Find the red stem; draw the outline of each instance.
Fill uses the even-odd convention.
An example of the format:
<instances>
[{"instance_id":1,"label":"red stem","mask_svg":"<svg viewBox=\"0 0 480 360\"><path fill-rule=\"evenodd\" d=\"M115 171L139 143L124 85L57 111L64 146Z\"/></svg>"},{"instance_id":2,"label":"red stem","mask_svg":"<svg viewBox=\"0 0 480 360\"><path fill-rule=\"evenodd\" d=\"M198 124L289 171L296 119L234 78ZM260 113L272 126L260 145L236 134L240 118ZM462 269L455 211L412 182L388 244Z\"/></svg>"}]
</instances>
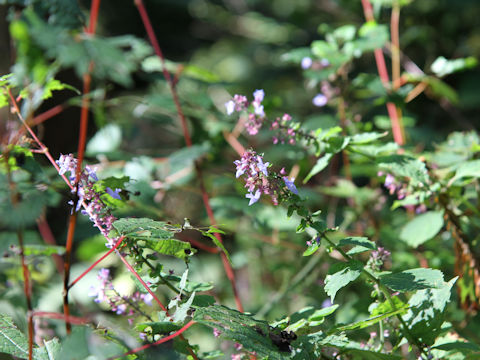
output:
<instances>
[{"instance_id":1,"label":"red stem","mask_svg":"<svg viewBox=\"0 0 480 360\"><path fill-rule=\"evenodd\" d=\"M89 267L68 286L69 290L72 287L80 280L89 272L102 261L109 255L114 251L115 251L124 239L124 236L122 236L109 251L108 251L100 258L96 261Z\"/></svg>"},{"instance_id":2,"label":"red stem","mask_svg":"<svg viewBox=\"0 0 480 360\"><path fill-rule=\"evenodd\" d=\"M178 336L179 336L190 327L196 323L193 319L175 333L174 333L159 340L153 343L144 345L142 346L129 351L121 355L110 358L107 360L112 360L127 356L157 345L161 344L170 340Z\"/></svg>"},{"instance_id":3,"label":"red stem","mask_svg":"<svg viewBox=\"0 0 480 360\"><path fill-rule=\"evenodd\" d=\"M53 319L63 320L65 319L65 315L61 313L51 312L38 311L34 311L31 316ZM69 316L68 319L71 324L77 325L81 325L86 324L89 322L87 319L79 317L71 316Z\"/></svg>"},{"instance_id":4,"label":"red stem","mask_svg":"<svg viewBox=\"0 0 480 360\"><path fill-rule=\"evenodd\" d=\"M96 31L97 22L99 10L100 2L100 0L92 0L90 13L90 17L89 26L86 32L89 34L94 34Z\"/></svg>"},{"instance_id":5,"label":"red stem","mask_svg":"<svg viewBox=\"0 0 480 360\"><path fill-rule=\"evenodd\" d=\"M192 142L184 114L182 110L173 80L165 65L165 60L149 18L149 17L142 0L134 0L141 17L143 23L150 41L154 49L162 64L162 71L171 91L172 95L181 124L186 145L191 148ZM225 255L222 251L221 255L224 268L227 275L230 281L238 310L243 312L243 307L236 288L236 284L233 269ZM209 202L209 197L204 185L202 173L200 168L196 162L195 167L200 185L204 205L209 218L212 225L216 224L215 218ZM216 233L215 235L219 242L223 242L220 234Z\"/></svg>"},{"instance_id":6,"label":"red stem","mask_svg":"<svg viewBox=\"0 0 480 360\"><path fill-rule=\"evenodd\" d=\"M37 125L56 115L64 110L64 105L58 105L34 117L32 121L32 125Z\"/></svg>"},{"instance_id":7,"label":"red stem","mask_svg":"<svg viewBox=\"0 0 480 360\"><path fill-rule=\"evenodd\" d=\"M47 221L46 220L45 215L41 215L41 217L37 219L37 225L40 233L45 242L46 243L50 245L57 245L53 234ZM55 263L57 270L59 274L62 273L62 269L64 268L63 260L61 256L57 254L53 254L53 259Z\"/></svg>"},{"instance_id":8,"label":"red stem","mask_svg":"<svg viewBox=\"0 0 480 360\"><path fill-rule=\"evenodd\" d=\"M155 294L150 288L143 280L140 276L127 261L120 253L119 251L116 251L117 255L119 256L121 260L135 277L137 278L147 291L151 294L154 299L158 304L162 310L166 312L168 316L168 311L162 303Z\"/></svg>"},{"instance_id":9,"label":"red stem","mask_svg":"<svg viewBox=\"0 0 480 360\"><path fill-rule=\"evenodd\" d=\"M397 109L394 103L388 102L386 106L391 121L392 129L394 140L397 144L402 145L405 143L402 127L399 119ZM388 89L390 81L384 57L381 49L375 49L374 54L379 75L382 82L384 86ZM368 21L374 21L373 10L372 6L369 0L362 0L362 4L364 12L365 19Z\"/></svg>"}]
</instances>

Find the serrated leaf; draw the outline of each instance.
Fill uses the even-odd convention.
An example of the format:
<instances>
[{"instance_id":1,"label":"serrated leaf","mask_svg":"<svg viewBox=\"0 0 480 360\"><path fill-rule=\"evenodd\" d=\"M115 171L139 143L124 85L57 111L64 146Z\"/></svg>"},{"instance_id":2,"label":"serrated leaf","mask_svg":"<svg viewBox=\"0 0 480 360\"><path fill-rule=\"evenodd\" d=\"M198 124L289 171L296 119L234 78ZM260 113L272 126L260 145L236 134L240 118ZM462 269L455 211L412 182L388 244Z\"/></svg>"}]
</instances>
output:
<instances>
[{"instance_id":1,"label":"serrated leaf","mask_svg":"<svg viewBox=\"0 0 480 360\"><path fill-rule=\"evenodd\" d=\"M352 255L366 251L372 250L376 250L376 244L365 237L346 237L348 238L341 239L338 244L338 246L344 246L353 245L353 246L347 253L348 255Z\"/></svg>"},{"instance_id":2,"label":"serrated leaf","mask_svg":"<svg viewBox=\"0 0 480 360\"><path fill-rule=\"evenodd\" d=\"M255 351L258 359L281 360L285 359L286 353L280 351L278 347L273 344L270 338L271 333L268 323L254 319L251 315L244 314L235 310L219 305L215 305L209 307L197 308L194 315L194 320L212 328L217 328L220 332L220 337L225 337L241 344L246 351Z\"/></svg>"},{"instance_id":3,"label":"serrated leaf","mask_svg":"<svg viewBox=\"0 0 480 360\"><path fill-rule=\"evenodd\" d=\"M327 166L328 166L329 162L333 155L334 154L328 153L318 159L316 163L308 174L303 181L304 184L308 182L311 178L320 172Z\"/></svg>"},{"instance_id":4,"label":"serrated leaf","mask_svg":"<svg viewBox=\"0 0 480 360\"><path fill-rule=\"evenodd\" d=\"M424 163L417 159L416 159L401 155L390 155L392 156L382 157L378 159L379 165L380 170L383 170L395 176L402 177L406 177L410 178L412 185L417 186L422 186L428 184L429 180L428 172Z\"/></svg>"},{"instance_id":5,"label":"serrated leaf","mask_svg":"<svg viewBox=\"0 0 480 360\"><path fill-rule=\"evenodd\" d=\"M28 358L28 343L27 339L23 333L19 331L13 322L12 318L4 314L0 314L0 353L4 353L8 354L24 359Z\"/></svg>"},{"instance_id":6,"label":"serrated leaf","mask_svg":"<svg viewBox=\"0 0 480 360\"><path fill-rule=\"evenodd\" d=\"M443 215L443 211L431 211L418 215L404 226L401 231L399 236L402 241L415 248L434 237L443 228L444 222Z\"/></svg>"},{"instance_id":7,"label":"serrated leaf","mask_svg":"<svg viewBox=\"0 0 480 360\"><path fill-rule=\"evenodd\" d=\"M193 301L192 306L195 307L206 307L214 305L216 301L214 297L209 295L205 295L204 294L200 295L196 295L196 296Z\"/></svg>"},{"instance_id":8,"label":"serrated leaf","mask_svg":"<svg viewBox=\"0 0 480 360\"><path fill-rule=\"evenodd\" d=\"M409 331L413 337L429 346L433 344L437 336L441 332L445 314L445 307L450 300L451 290L458 277L455 277L447 283L443 283L435 289L427 289L418 291L410 298L409 302L410 310L403 316L403 320L409 325Z\"/></svg>"},{"instance_id":9,"label":"serrated leaf","mask_svg":"<svg viewBox=\"0 0 480 360\"><path fill-rule=\"evenodd\" d=\"M394 291L398 291L402 292L438 288L442 287L444 283L443 277L443 273L439 270L427 268L417 268L395 273L380 274L379 276L381 283Z\"/></svg>"},{"instance_id":10,"label":"serrated leaf","mask_svg":"<svg viewBox=\"0 0 480 360\"><path fill-rule=\"evenodd\" d=\"M123 218L113 222L113 227L117 230L119 234L134 240L157 240L155 241L171 239L176 232L168 226L165 222L157 221L146 218Z\"/></svg>"},{"instance_id":11,"label":"serrated leaf","mask_svg":"<svg viewBox=\"0 0 480 360\"><path fill-rule=\"evenodd\" d=\"M346 263L338 263L332 266L329 271L334 273L326 276L324 289L328 296L330 296L332 303L334 300L335 296L338 291L345 286L359 277L363 269L363 264L359 261L353 260Z\"/></svg>"}]
</instances>

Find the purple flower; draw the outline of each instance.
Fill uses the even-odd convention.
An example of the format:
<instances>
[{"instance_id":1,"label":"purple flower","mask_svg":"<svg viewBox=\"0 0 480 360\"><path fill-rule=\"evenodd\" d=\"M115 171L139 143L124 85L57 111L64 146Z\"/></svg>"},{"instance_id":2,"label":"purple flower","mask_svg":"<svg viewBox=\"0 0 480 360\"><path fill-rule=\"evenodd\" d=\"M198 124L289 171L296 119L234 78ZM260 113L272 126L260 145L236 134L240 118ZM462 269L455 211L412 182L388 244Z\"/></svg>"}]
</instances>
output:
<instances>
[{"instance_id":1,"label":"purple flower","mask_svg":"<svg viewBox=\"0 0 480 360\"><path fill-rule=\"evenodd\" d=\"M269 163L270 162L263 163L263 160L261 156L257 156L257 166L260 171L266 176L268 176L268 172L267 170Z\"/></svg>"},{"instance_id":2,"label":"purple flower","mask_svg":"<svg viewBox=\"0 0 480 360\"><path fill-rule=\"evenodd\" d=\"M231 100L226 103L225 104L226 110L228 115L231 115L235 110L235 102L232 100Z\"/></svg>"},{"instance_id":3,"label":"purple flower","mask_svg":"<svg viewBox=\"0 0 480 360\"><path fill-rule=\"evenodd\" d=\"M248 205L250 206L258 201L261 195L261 191L259 190L258 190L254 193L256 194L248 193L250 194L246 194L246 198L249 198L250 200Z\"/></svg>"},{"instance_id":4,"label":"purple flower","mask_svg":"<svg viewBox=\"0 0 480 360\"><path fill-rule=\"evenodd\" d=\"M86 172L87 170L88 176L90 176L95 182L99 180L97 176L96 171L89 166L87 165L85 168Z\"/></svg>"},{"instance_id":5,"label":"purple flower","mask_svg":"<svg viewBox=\"0 0 480 360\"><path fill-rule=\"evenodd\" d=\"M143 295L143 300L146 305L151 306L152 306L152 303L153 297L150 293Z\"/></svg>"},{"instance_id":6,"label":"purple flower","mask_svg":"<svg viewBox=\"0 0 480 360\"><path fill-rule=\"evenodd\" d=\"M256 115L261 117L265 117L264 106L262 105L260 105L255 108L255 113Z\"/></svg>"},{"instance_id":7,"label":"purple flower","mask_svg":"<svg viewBox=\"0 0 480 360\"><path fill-rule=\"evenodd\" d=\"M326 105L328 101L327 97L324 95L320 93L314 97L312 101L313 105L317 106L318 107L322 107Z\"/></svg>"},{"instance_id":8,"label":"purple flower","mask_svg":"<svg viewBox=\"0 0 480 360\"><path fill-rule=\"evenodd\" d=\"M309 69L312 65L313 62L311 58L309 57L304 57L301 61L301 66L303 70Z\"/></svg>"},{"instance_id":9,"label":"purple flower","mask_svg":"<svg viewBox=\"0 0 480 360\"><path fill-rule=\"evenodd\" d=\"M332 302L331 302L330 298L325 299L322 303L321 308L326 308L332 306Z\"/></svg>"},{"instance_id":10,"label":"purple flower","mask_svg":"<svg viewBox=\"0 0 480 360\"><path fill-rule=\"evenodd\" d=\"M219 337L221 333L217 328L214 328L213 331L213 333L215 337Z\"/></svg>"},{"instance_id":11,"label":"purple flower","mask_svg":"<svg viewBox=\"0 0 480 360\"><path fill-rule=\"evenodd\" d=\"M320 63L322 67L328 67L330 64L329 60L328 60L324 58L325 59L321 59Z\"/></svg>"},{"instance_id":12,"label":"purple flower","mask_svg":"<svg viewBox=\"0 0 480 360\"><path fill-rule=\"evenodd\" d=\"M116 188L114 192L109 186L108 188L107 186L106 191L109 195L115 199L120 200L121 200L121 198L119 194L121 191L121 189L117 188Z\"/></svg>"},{"instance_id":13,"label":"purple flower","mask_svg":"<svg viewBox=\"0 0 480 360\"><path fill-rule=\"evenodd\" d=\"M297 195L298 195L298 191L293 181L296 179L289 180L287 177L283 177L283 179L287 188L293 193Z\"/></svg>"},{"instance_id":14,"label":"purple flower","mask_svg":"<svg viewBox=\"0 0 480 360\"><path fill-rule=\"evenodd\" d=\"M253 95L254 97L254 101L260 103L263 101L265 94L264 90L262 89L258 90L258 89L254 91Z\"/></svg>"}]
</instances>

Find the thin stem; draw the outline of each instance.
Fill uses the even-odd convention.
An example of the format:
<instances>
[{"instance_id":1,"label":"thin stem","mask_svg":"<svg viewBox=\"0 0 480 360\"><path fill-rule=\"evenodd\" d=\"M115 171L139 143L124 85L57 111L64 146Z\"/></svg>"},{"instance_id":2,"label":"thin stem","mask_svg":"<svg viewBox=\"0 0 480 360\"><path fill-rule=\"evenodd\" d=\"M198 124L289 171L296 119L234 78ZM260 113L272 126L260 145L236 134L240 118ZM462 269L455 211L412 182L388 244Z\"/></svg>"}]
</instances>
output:
<instances>
[{"instance_id":1,"label":"thin stem","mask_svg":"<svg viewBox=\"0 0 480 360\"><path fill-rule=\"evenodd\" d=\"M174 333L159 340L153 343L144 345L142 346L129 351L119 356L112 357L107 360L112 360L124 357L133 354L151 347L154 346L161 344L170 340L178 336L179 336L190 327L196 323L193 319L180 329ZM198 359L195 355L193 355L195 359L199 360Z\"/></svg>"},{"instance_id":2,"label":"thin stem","mask_svg":"<svg viewBox=\"0 0 480 360\"><path fill-rule=\"evenodd\" d=\"M77 191L76 197L74 204L73 209L77 209L77 202L81 200L77 192L81 189L78 185L80 177L86 144L90 98L88 95L90 91L91 78L90 73L93 67L93 63L90 63L88 71L83 76L83 94L80 118L80 128L77 152L77 157L76 178L74 187ZM64 271L63 305L66 318L66 330L69 335L71 332L71 325L68 320L69 312L69 301L68 296L69 292L70 272L72 257L73 240L77 221L77 212L73 210L70 218L67 236L65 256ZM100 4L100 0L93 0L91 4L90 13L90 21L88 29L86 31L87 34L93 34L96 27L98 16L98 9Z\"/></svg>"},{"instance_id":3,"label":"thin stem","mask_svg":"<svg viewBox=\"0 0 480 360\"><path fill-rule=\"evenodd\" d=\"M121 244L124 239L124 236L123 236L119 238L119 239L112 248L108 251L100 258L96 261L89 267L68 286L69 290L72 287L88 273L96 266L114 251L115 251L120 244Z\"/></svg>"},{"instance_id":4,"label":"thin stem","mask_svg":"<svg viewBox=\"0 0 480 360\"><path fill-rule=\"evenodd\" d=\"M35 311L31 314L35 317L63 320L65 319L65 315L61 313L51 312L37 311ZM90 322L88 319L79 317L71 316L71 314L68 318L68 319L71 324L78 325L82 325L87 324Z\"/></svg>"},{"instance_id":5,"label":"thin stem","mask_svg":"<svg viewBox=\"0 0 480 360\"><path fill-rule=\"evenodd\" d=\"M179 294L182 292L178 289L161 275L162 274L158 274L158 276L163 283L164 284L177 294ZM140 252L138 248L135 246L133 246L133 249L135 253L139 256L141 256L143 260L148 267L153 270L156 270L156 268L151 264L149 260L144 257L143 256Z\"/></svg>"},{"instance_id":6,"label":"thin stem","mask_svg":"<svg viewBox=\"0 0 480 360\"><path fill-rule=\"evenodd\" d=\"M368 270L364 266L362 269L362 273L374 283L382 293L391 306L393 311L397 310L396 306L389 291L387 287L381 283L379 279ZM411 342L409 343L415 344L420 351L427 356L427 353L423 346L419 343L417 339L411 334L406 323L401 316L397 313L396 318L398 319L402 326L404 336ZM326 236L326 234L322 234L322 238L328 242L330 246L334 247L344 258L344 259L350 261L354 258L347 254L344 250L339 247Z\"/></svg>"},{"instance_id":7,"label":"thin stem","mask_svg":"<svg viewBox=\"0 0 480 360\"><path fill-rule=\"evenodd\" d=\"M140 282L144 287L152 296L157 303L164 312L168 315L168 311L161 301L160 301L156 295L133 268L128 262L121 254L118 250L115 250L115 251L122 261L130 271Z\"/></svg>"},{"instance_id":8,"label":"thin stem","mask_svg":"<svg viewBox=\"0 0 480 360\"><path fill-rule=\"evenodd\" d=\"M159 57L162 67L162 71L170 89L179 119L182 127L184 139L187 147L191 147L193 145L188 128L185 116L180 104L180 101L175 87L175 83L165 65L165 58L162 52L152 26L147 12L142 0L133 0L138 10L148 36L157 56ZM209 197L204 184L202 172L198 162L195 162L195 168L200 185L202 195L202 199L211 224L215 225L216 223L213 212L210 205ZM239 311L243 312L243 307L237 291L235 278L233 269L226 256L223 252L220 253L225 271L230 281L232 288L236 304ZM215 236L219 242L223 243L221 235L215 232Z\"/></svg>"},{"instance_id":9,"label":"thin stem","mask_svg":"<svg viewBox=\"0 0 480 360\"><path fill-rule=\"evenodd\" d=\"M392 129L393 136L396 143L402 146L405 142L403 134L403 127L398 117L398 113L395 104L388 102L386 106L391 121ZM374 49L374 55L377 67L378 72L381 80L385 88L387 89L390 87L390 83L387 69L385 61L383 54L382 49ZM371 4L369 0L362 0L362 4L364 12L365 19L368 21L375 21L373 14L373 9Z\"/></svg>"}]
</instances>

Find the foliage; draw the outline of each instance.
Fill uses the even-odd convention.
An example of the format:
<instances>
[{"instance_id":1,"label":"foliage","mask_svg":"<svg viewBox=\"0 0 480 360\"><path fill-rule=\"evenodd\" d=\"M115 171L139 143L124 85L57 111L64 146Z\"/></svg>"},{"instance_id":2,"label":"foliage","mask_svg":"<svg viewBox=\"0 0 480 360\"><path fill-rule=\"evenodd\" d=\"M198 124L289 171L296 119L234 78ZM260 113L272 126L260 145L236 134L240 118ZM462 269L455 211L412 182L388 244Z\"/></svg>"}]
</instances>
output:
<instances>
[{"instance_id":1,"label":"foliage","mask_svg":"<svg viewBox=\"0 0 480 360\"><path fill-rule=\"evenodd\" d=\"M450 5L446 22L450 23L454 11L465 18L464 28L449 24L451 32L436 39L438 29L425 26L424 17L440 18L442 6L409 1L379 0L356 2L264 1L224 4L206 0L161 5L136 1L110 12L108 2L86 1L2 1L15 54L13 67L0 76L0 108L10 113L2 135L0 166L0 308L0 357L8 359L215 359L472 359L479 356L480 254L478 247L480 224L480 141L473 116L479 100L476 88L478 41L473 34L467 43L457 44L459 34L475 27L468 14L480 11L479 4ZM78 107L81 126L76 129L66 111ZM456 121L445 121L444 110ZM392 67L391 82L386 64Z\"/></svg>"}]
</instances>

